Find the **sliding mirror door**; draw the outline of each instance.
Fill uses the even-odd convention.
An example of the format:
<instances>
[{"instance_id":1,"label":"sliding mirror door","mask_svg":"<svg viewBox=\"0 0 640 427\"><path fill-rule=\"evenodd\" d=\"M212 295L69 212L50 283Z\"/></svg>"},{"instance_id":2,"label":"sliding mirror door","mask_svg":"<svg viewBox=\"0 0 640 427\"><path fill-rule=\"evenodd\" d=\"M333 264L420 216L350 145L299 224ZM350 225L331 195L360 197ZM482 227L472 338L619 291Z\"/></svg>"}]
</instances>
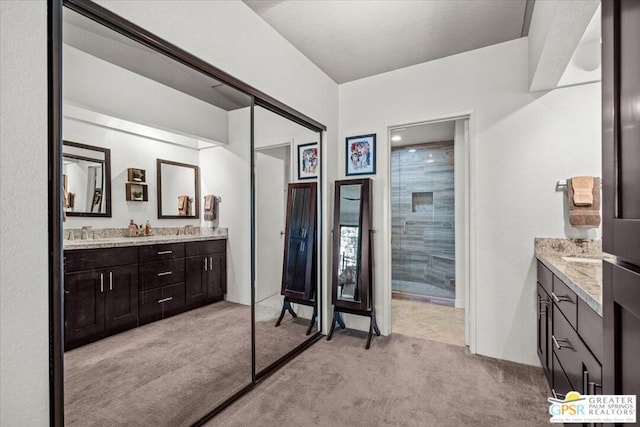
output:
<instances>
[{"instance_id":1,"label":"sliding mirror door","mask_svg":"<svg viewBox=\"0 0 640 427\"><path fill-rule=\"evenodd\" d=\"M64 225L64 418L67 426L107 425L112 426L138 425L173 426L192 424L252 383L251 264L251 96L140 44L66 7L63 13L63 139L110 150L110 168L110 216L68 216ZM158 170L159 160L190 166L184 186L179 186L181 177ZM168 207L158 215L158 177L162 173L162 190L172 186L180 189L161 197Z\"/></svg>"},{"instance_id":2,"label":"sliding mirror door","mask_svg":"<svg viewBox=\"0 0 640 427\"><path fill-rule=\"evenodd\" d=\"M321 134L257 105L254 109L255 215L255 369L258 374L279 362L295 349L314 337L318 329L318 290L319 278L318 257L319 251L318 230L320 206L320 156Z\"/></svg>"}]
</instances>

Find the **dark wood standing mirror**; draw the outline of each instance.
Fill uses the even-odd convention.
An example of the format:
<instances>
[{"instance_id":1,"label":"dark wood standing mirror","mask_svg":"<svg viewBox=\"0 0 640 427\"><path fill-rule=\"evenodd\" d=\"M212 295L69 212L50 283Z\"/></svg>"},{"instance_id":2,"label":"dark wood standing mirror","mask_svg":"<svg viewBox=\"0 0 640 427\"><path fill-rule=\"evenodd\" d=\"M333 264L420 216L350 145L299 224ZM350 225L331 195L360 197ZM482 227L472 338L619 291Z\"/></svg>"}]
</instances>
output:
<instances>
[{"instance_id":1,"label":"dark wood standing mirror","mask_svg":"<svg viewBox=\"0 0 640 427\"><path fill-rule=\"evenodd\" d=\"M110 149L64 140L63 145L63 208L67 216L92 217L111 217L111 174Z\"/></svg>"},{"instance_id":2,"label":"dark wood standing mirror","mask_svg":"<svg viewBox=\"0 0 640 427\"><path fill-rule=\"evenodd\" d=\"M345 326L340 313L347 313L366 316L371 319L366 348L369 348L373 332L380 335L376 322L373 298L372 254L371 235L372 231L371 206L371 178L335 181L335 192L333 232L332 302L334 306L334 316L328 337L330 341L337 322L343 330Z\"/></svg>"},{"instance_id":3,"label":"dark wood standing mirror","mask_svg":"<svg viewBox=\"0 0 640 427\"><path fill-rule=\"evenodd\" d=\"M157 159L157 193L158 219L167 219L176 218L183 219L188 218L195 219L199 218L199 198L200 200L199 170L198 166L161 159Z\"/></svg>"},{"instance_id":4,"label":"dark wood standing mirror","mask_svg":"<svg viewBox=\"0 0 640 427\"><path fill-rule=\"evenodd\" d=\"M317 183L313 182L308 183L297 183L288 185L288 191L285 236L285 243L281 293L284 297L284 304L275 326L279 326L287 310L293 317L297 316L291 305L292 302L313 307L314 311L307 330L307 335L310 334L317 317L317 308L315 298L315 292L317 283L316 218Z\"/></svg>"}]
</instances>

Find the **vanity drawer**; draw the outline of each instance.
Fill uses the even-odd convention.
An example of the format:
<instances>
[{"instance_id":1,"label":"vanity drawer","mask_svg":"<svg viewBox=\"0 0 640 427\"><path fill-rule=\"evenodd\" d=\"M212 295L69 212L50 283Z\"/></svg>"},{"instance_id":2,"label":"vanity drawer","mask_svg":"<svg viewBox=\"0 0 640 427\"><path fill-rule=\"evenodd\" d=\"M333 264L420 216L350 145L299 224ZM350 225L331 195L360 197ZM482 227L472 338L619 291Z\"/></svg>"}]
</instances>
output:
<instances>
[{"instance_id":1,"label":"vanity drawer","mask_svg":"<svg viewBox=\"0 0 640 427\"><path fill-rule=\"evenodd\" d=\"M585 302L581 298L578 301L578 332L581 338L590 349L593 354L598 360L602 361L603 345L603 318L596 312Z\"/></svg>"},{"instance_id":2,"label":"vanity drawer","mask_svg":"<svg viewBox=\"0 0 640 427\"><path fill-rule=\"evenodd\" d=\"M178 283L172 285L141 292L139 294L139 315L140 323L146 323L164 318L170 315L184 310L185 306L185 283Z\"/></svg>"},{"instance_id":3,"label":"vanity drawer","mask_svg":"<svg viewBox=\"0 0 640 427\"><path fill-rule=\"evenodd\" d=\"M551 294L553 288L552 287L553 274L541 261L537 261L537 280L547 293L547 294Z\"/></svg>"},{"instance_id":4,"label":"vanity drawer","mask_svg":"<svg viewBox=\"0 0 640 427\"><path fill-rule=\"evenodd\" d=\"M597 384L601 384L602 377L601 366L577 333L559 311L557 306L554 306L554 318L552 342L553 342L553 351L575 391L585 394L591 391L585 389L589 382L593 382Z\"/></svg>"},{"instance_id":5,"label":"vanity drawer","mask_svg":"<svg viewBox=\"0 0 640 427\"><path fill-rule=\"evenodd\" d=\"M184 258L185 254L184 243L176 243L172 244L168 244L145 246L140 247L139 251L140 263L166 260L178 258Z\"/></svg>"},{"instance_id":6,"label":"vanity drawer","mask_svg":"<svg viewBox=\"0 0 640 427\"><path fill-rule=\"evenodd\" d=\"M206 241L202 241L192 242L186 243L186 256L188 257L202 255L208 255L208 254L225 252L227 240L223 239L221 240Z\"/></svg>"},{"instance_id":7,"label":"vanity drawer","mask_svg":"<svg viewBox=\"0 0 640 427\"><path fill-rule=\"evenodd\" d=\"M139 267L140 290L146 290L160 287L180 282L184 282L185 278L184 267L185 269L185 262L184 258L141 264Z\"/></svg>"},{"instance_id":8,"label":"vanity drawer","mask_svg":"<svg viewBox=\"0 0 640 427\"><path fill-rule=\"evenodd\" d=\"M553 276L553 291L551 296L555 305L557 306L567 319L573 328L576 329L577 321L577 295L559 279L555 276Z\"/></svg>"},{"instance_id":9,"label":"vanity drawer","mask_svg":"<svg viewBox=\"0 0 640 427\"><path fill-rule=\"evenodd\" d=\"M554 397L564 399L567 393L573 389L571 384L564 372L560 363L554 353L552 364L552 386Z\"/></svg>"},{"instance_id":10,"label":"vanity drawer","mask_svg":"<svg viewBox=\"0 0 640 427\"><path fill-rule=\"evenodd\" d=\"M138 249L133 247L125 247L121 248L92 249L80 250L70 250L64 251L64 268L65 272L92 270L132 264L138 264Z\"/></svg>"}]
</instances>

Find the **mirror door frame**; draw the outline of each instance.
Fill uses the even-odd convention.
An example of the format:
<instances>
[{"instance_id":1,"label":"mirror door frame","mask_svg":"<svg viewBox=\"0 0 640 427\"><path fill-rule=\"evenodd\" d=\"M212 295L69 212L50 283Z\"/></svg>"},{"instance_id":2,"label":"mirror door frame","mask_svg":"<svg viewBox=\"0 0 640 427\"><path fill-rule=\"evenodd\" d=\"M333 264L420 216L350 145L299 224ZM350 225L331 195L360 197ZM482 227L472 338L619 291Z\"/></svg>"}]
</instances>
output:
<instances>
[{"instance_id":1,"label":"mirror door frame","mask_svg":"<svg viewBox=\"0 0 640 427\"><path fill-rule=\"evenodd\" d=\"M162 54L232 87L252 97L250 149L252 154L250 163L251 177L251 299L252 381L202 417L195 425L202 425L226 407L253 388L256 384L322 337L319 331L259 374L255 373L255 214L254 141L254 106L258 105L319 133L320 161L322 166L323 148L323 136L326 126L322 124L175 45L89 0L48 0L47 4L48 124L48 166L49 258L49 375L50 426L60 427L64 425L64 368L63 364L64 350L63 272L62 173L62 9L66 7ZM322 256L322 197L318 197L318 262ZM322 194L322 169L318 178L318 194ZM322 307L322 289L318 289L318 306ZM322 268L318 268L318 284L322 286ZM323 325L320 317L318 324Z\"/></svg>"}]
</instances>

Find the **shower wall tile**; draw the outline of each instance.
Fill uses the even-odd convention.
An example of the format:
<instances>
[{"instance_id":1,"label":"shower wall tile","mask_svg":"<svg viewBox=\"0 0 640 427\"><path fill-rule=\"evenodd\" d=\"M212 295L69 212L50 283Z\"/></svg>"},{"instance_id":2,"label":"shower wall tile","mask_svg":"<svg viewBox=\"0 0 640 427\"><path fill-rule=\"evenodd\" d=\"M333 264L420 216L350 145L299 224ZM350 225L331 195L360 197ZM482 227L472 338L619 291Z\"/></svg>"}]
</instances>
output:
<instances>
[{"instance_id":1,"label":"shower wall tile","mask_svg":"<svg viewBox=\"0 0 640 427\"><path fill-rule=\"evenodd\" d=\"M440 287L450 289L450 280L455 278L455 226L453 141L409 147L403 147L392 151L392 174L391 191L392 213L392 279L422 283L428 283ZM425 212L412 212L414 192L433 192L433 204L426 207ZM416 151L409 153L410 147Z\"/></svg>"}]
</instances>

